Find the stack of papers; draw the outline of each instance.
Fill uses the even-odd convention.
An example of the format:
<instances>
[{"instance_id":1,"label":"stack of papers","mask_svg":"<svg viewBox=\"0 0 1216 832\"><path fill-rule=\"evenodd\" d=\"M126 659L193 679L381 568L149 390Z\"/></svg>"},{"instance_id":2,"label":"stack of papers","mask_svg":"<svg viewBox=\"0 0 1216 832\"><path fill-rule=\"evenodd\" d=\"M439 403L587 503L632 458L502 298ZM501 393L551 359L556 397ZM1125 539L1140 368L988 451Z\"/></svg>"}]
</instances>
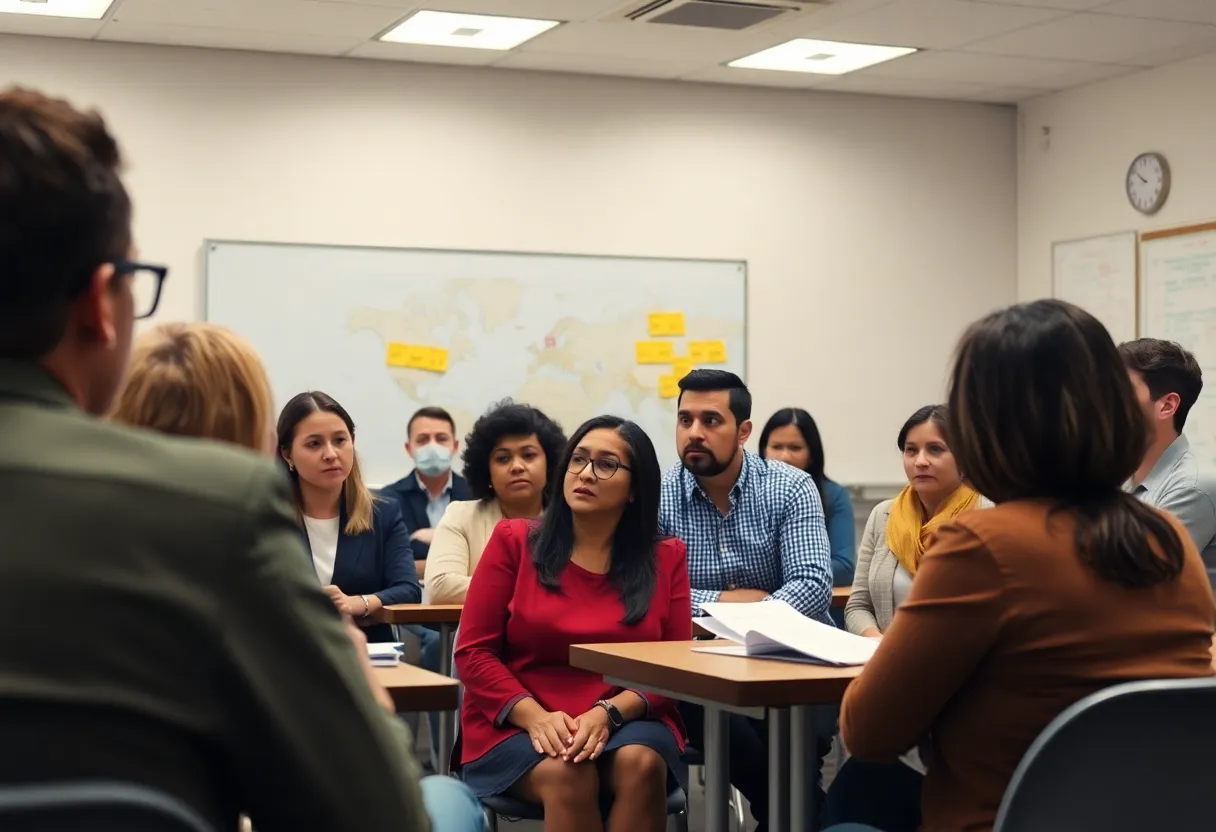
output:
<instances>
[{"instance_id":1,"label":"stack of papers","mask_svg":"<svg viewBox=\"0 0 1216 832\"><path fill-rule=\"evenodd\" d=\"M706 603L701 608L707 615L697 620L704 628L719 637L739 643L735 645L694 647L694 651L714 654L777 659L835 666L853 666L865 664L878 647L879 641L858 636L805 617L783 600L751 603Z\"/></svg>"},{"instance_id":2,"label":"stack of papers","mask_svg":"<svg viewBox=\"0 0 1216 832\"><path fill-rule=\"evenodd\" d=\"M395 667L399 662L402 656L403 642L390 642L388 643L371 643L367 644L369 657L373 666L378 667Z\"/></svg>"}]
</instances>

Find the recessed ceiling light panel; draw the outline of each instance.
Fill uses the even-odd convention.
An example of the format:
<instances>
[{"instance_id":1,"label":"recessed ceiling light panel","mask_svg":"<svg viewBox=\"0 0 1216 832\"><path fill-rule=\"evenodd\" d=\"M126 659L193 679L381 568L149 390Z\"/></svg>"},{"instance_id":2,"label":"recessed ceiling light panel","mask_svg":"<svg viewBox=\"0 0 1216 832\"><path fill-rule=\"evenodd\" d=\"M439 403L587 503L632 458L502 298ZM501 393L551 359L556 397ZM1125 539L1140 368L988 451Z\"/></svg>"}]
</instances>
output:
<instances>
[{"instance_id":1,"label":"recessed ceiling light panel","mask_svg":"<svg viewBox=\"0 0 1216 832\"><path fill-rule=\"evenodd\" d=\"M421 10L413 14L379 39L387 42L495 50L509 50L558 25L560 21Z\"/></svg>"},{"instance_id":2,"label":"recessed ceiling light panel","mask_svg":"<svg viewBox=\"0 0 1216 832\"><path fill-rule=\"evenodd\" d=\"M0 0L0 13L70 18L101 19L112 4L113 0Z\"/></svg>"},{"instance_id":3,"label":"recessed ceiling light panel","mask_svg":"<svg viewBox=\"0 0 1216 832\"><path fill-rule=\"evenodd\" d=\"M799 38L727 63L729 67L833 75L841 75L914 53L919 50L912 48L838 42Z\"/></svg>"}]
</instances>

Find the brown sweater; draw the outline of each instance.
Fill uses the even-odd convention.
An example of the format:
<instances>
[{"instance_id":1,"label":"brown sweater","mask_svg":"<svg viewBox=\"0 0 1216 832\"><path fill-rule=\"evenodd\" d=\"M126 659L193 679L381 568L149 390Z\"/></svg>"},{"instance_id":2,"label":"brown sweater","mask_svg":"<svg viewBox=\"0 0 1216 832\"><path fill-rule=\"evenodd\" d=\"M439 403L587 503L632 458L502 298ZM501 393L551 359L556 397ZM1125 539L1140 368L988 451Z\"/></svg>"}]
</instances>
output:
<instances>
[{"instance_id":1,"label":"brown sweater","mask_svg":"<svg viewBox=\"0 0 1216 832\"><path fill-rule=\"evenodd\" d=\"M1216 606L1202 561L1182 526L1175 522L1188 554L1179 579L1148 589L1128 589L1103 580L1081 562L1073 543L1074 519L1065 513L1050 517L1044 503L1019 502L967 513L940 531L917 574L909 598L899 609L876 654L845 694L840 729L849 752L863 760L890 761L925 738L932 740L922 802L924 832L991 831L1003 793L1024 752L1044 727L1068 705L1105 686L1137 679L1212 676L1212 640Z\"/></svg>"}]
</instances>

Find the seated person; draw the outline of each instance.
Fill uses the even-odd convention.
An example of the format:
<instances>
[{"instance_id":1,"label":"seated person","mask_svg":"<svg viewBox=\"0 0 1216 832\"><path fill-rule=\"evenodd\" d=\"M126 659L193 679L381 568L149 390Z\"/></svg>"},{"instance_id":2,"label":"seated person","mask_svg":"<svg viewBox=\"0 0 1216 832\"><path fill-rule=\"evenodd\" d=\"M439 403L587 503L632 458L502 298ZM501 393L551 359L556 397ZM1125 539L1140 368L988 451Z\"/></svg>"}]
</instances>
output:
<instances>
[{"instance_id":1,"label":"seated person","mask_svg":"<svg viewBox=\"0 0 1216 832\"><path fill-rule=\"evenodd\" d=\"M277 449L289 468L296 513L302 524L318 580L339 611L355 619L371 642L393 642L392 625L375 623L374 615L383 605L421 602L421 593L407 534L397 501L374 498L363 481L356 453L354 423L347 411L331 397L319 390L297 394L284 406L277 423Z\"/></svg>"},{"instance_id":2,"label":"seated person","mask_svg":"<svg viewBox=\"0 0 1216 832\"><path fill-rule=\"evenodd\" d=\"M853 589L845 609L846 627L853 634L880 639L890 624L896 608L907 598L927 546L936 530L962 513L979 506L980 496L964 483L950 450L948 412L942 404L919 408L903 425L897 439L908 484L895 499L880 503L872 511L862 539ZM915 832L920 826L920 797L923 766L915 753L898 762L877 765L850 758L841 769L827 796L826 823L863 822L882 828L885 832Z\"/></svg>"},{"instance_id":3,"label":"seated person","mask_svg":"<svg viewBox=\"0 0 1216 832\"><path fill-rule=\"evenodd\" d=\"M840 730L851 753L862 761L887 762L930 738L921 808L924 828L938 832L991 829L1009 780L1030 745L1051 720L1076 701L1111 684L1139 679L1205 677L1213 674L1211 649L1216 607L1200 555L1179 521L1123 492L1123 485L1142 462L1147 424L1107 329L1087 312L1058 300L1041 300L995 312L972 326L962 339L950 383L951 449L962 472L996 507L962 514L939 528L920 565L907 599L899 606L874 655L845 693Z\"/></svg>"},{"instance_id":4,"label":"seated person","mask_svg":"<svg viewBox=\"0 0 1216 832\"><path fill-rule=\"evenodd\" d=\"M535 408L507 400L496 405L476 421L464 442L463 465L472 500L450 505L436 528L431 548L429 574L424 593L426 604L463 604L472 575L486 544L501 519L528 519L541 517L548 484L559 476L556 470L567 442L559 426Z\"/></svg>"},{"instance_id":5,"label":"seated person","mask_svg":"<svg viewBox=\"0 0 1216 832\"><path fill-rule=\"evenodd\" d=\"M127 370L136 319L155 315L167 268L135 262L130 199L120 175L121 151L101 116L31 90L0 91L0 424L0 522L6 530L0 558L0 712L0 785L16 789L76 780L121 781L157 790L185 803L213 830L235 830L240 813L253 817L260 832L315 829L343 832L372 829L482 830L484 823L470 794L457 796L451 777L437 789L445 795L429 821L405 730L355 638L315 583L292 516L285 478L267 458L227 443L182 439L97 418L109 411ZM249 436L268 429L272 403L263 377Z\"/></svg>"},{"instance_id":6,"label":"seated person","mask_svg":"<svg viewBox=\"0 0 1216 832\"><path fill-rule=\"evenodd\" d=\"M231 331L206 322L165 324L146 332L135 344L127 377L112 410L112 420L177 436L217 440L273 457L276 443L270 385L263 366L252 346ZM474 822L480 805L454 787L451 778L425 777L420 782L423 797L435 829L477 830ZM346 616L344 626L356 649L365 678L384 707L394 711L392 702L367 658L366 637ZM473 809L464 822L450 826L454 811L458 816L462 805Z\"/></svg>"},{"instance_id":7,"label":"seated person","mask_svg":"<svg viewBox=\"0 0 1216 832\"><path fill-rule=\"evenodd\" d=\"M761 458L782 461L811 475L821 499L831 551L831 560L834 586L850 586L853 581L856 553L856 534L853 503L848 490L825 475L825 457L822 441L817 425L807 410L799 408L786 408L776 412L765 425L760 436L759 445Z\"/></svg>"},{"instance_id":8,"label":"seated person","mask_svg":"<svg viewBox=\"0 0 1216 832\"><path fill-rule=\"evenodd\" d=\"M702 602L748 603L770 599L785 601L805 616L830 625L832 571L829 544L818 490L812 476L788 465L765 460L743 448L751 434L751 394L736 374L699 368L680 380L676 436L680 462L663 475L660 529L686 542L694 612L700 616ZM768 827L768 731L765 722L736 714L728 715L730 781L747 800L761 830ZM816 708L816 751L819 762L829 752L835 732L835 707ZM681 701L679 708L693 744L703 749L704 715L701 706ZM821 769L818 763L812 774L817 785Z\"/></svg>"},{"instance_id":9,"label":"seated person","mask_svg":"<svg viewBox=\"0 0 1216 832\"><path fill-rule=\"evenodd\" d=\"M691 611L685 550L681 541L658 536L660 470L652 443L639 426L612 416L591 419L575 432L559 461L563 476L542 521L505 520L496 527L470 585L456 651L459 676L465 683L459 742L460 775L479 797L508 793L543 806L546 832L595 832L603 829L599 798L603 791L613 796L608 829L662 832L666 824L666 796L674 784L687 787L687 766L680 760L685 738L674 703L663 697L610 686L597 674L570 667L570 644L691 639Z\"/></svg>"},{"instance_id":10,"label":"seated person","mask_svg":"<svg viewBox=\"0 0 1216 832\"><path fill-rule=\"evenodd\" d=\"M471 499L466 478L451 471L452 461L460 443L455 439L454 421L447 411L439 407L424 407L413 414L407 424L407 438L405 449L414 461L414 470L405 477L380 489L380 496L394 498L399 502L404 522L410 537L418 578L425 578L425 565L435 529L450 503Z\"/></svg>"},{"instance_id":11,"label":"seated person","mask_svg":"<svg viewBox=\"0 0 1216 832\"><path fill-rule=\"evenodd\" d=\"M1193 355L1174 342L1144 338L1120 345L1120 351L1139 401L1149 423L1151 442L1129 484L1130 491L1141 500L1171 513L1181 521L1204 560L1210 576L1216 580L1216 472L1200 462L1183 431L1189 412L1197 401L1203 388L1201 368Z\"/></svg>"}]
</instances>

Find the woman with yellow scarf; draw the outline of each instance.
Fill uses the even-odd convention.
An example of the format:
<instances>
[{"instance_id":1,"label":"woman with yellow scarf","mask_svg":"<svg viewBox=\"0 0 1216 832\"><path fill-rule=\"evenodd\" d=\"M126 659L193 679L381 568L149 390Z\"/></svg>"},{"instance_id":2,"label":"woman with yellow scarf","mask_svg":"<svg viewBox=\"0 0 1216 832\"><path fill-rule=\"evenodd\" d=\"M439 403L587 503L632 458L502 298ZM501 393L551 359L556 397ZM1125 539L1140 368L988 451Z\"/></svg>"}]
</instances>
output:
<instances>
[{"instance_id":1,"label":"woman with yellow scarf","mask_svg":"<svg viewBox=\"0 0 1216 832\"><path fill-rule=\"evenodd\" d=\"M949 422L947 408L941 404L919 408L899 431L898 444L909 483L896 498L879 504L871 513L860 545L852 593L845 609L846 628L853 634L879 639L890 625L896 609L906 599L919 566L936 530L962 513L980 506L981 496L964 483L949 447ZM825 826L847 822L868 824L888 832L916 832L920 826L920 791L923 769L917 754L909 754L900 763L876 764L849 759L839 772L827 797Z\"/></svg>"}]
</instances>

